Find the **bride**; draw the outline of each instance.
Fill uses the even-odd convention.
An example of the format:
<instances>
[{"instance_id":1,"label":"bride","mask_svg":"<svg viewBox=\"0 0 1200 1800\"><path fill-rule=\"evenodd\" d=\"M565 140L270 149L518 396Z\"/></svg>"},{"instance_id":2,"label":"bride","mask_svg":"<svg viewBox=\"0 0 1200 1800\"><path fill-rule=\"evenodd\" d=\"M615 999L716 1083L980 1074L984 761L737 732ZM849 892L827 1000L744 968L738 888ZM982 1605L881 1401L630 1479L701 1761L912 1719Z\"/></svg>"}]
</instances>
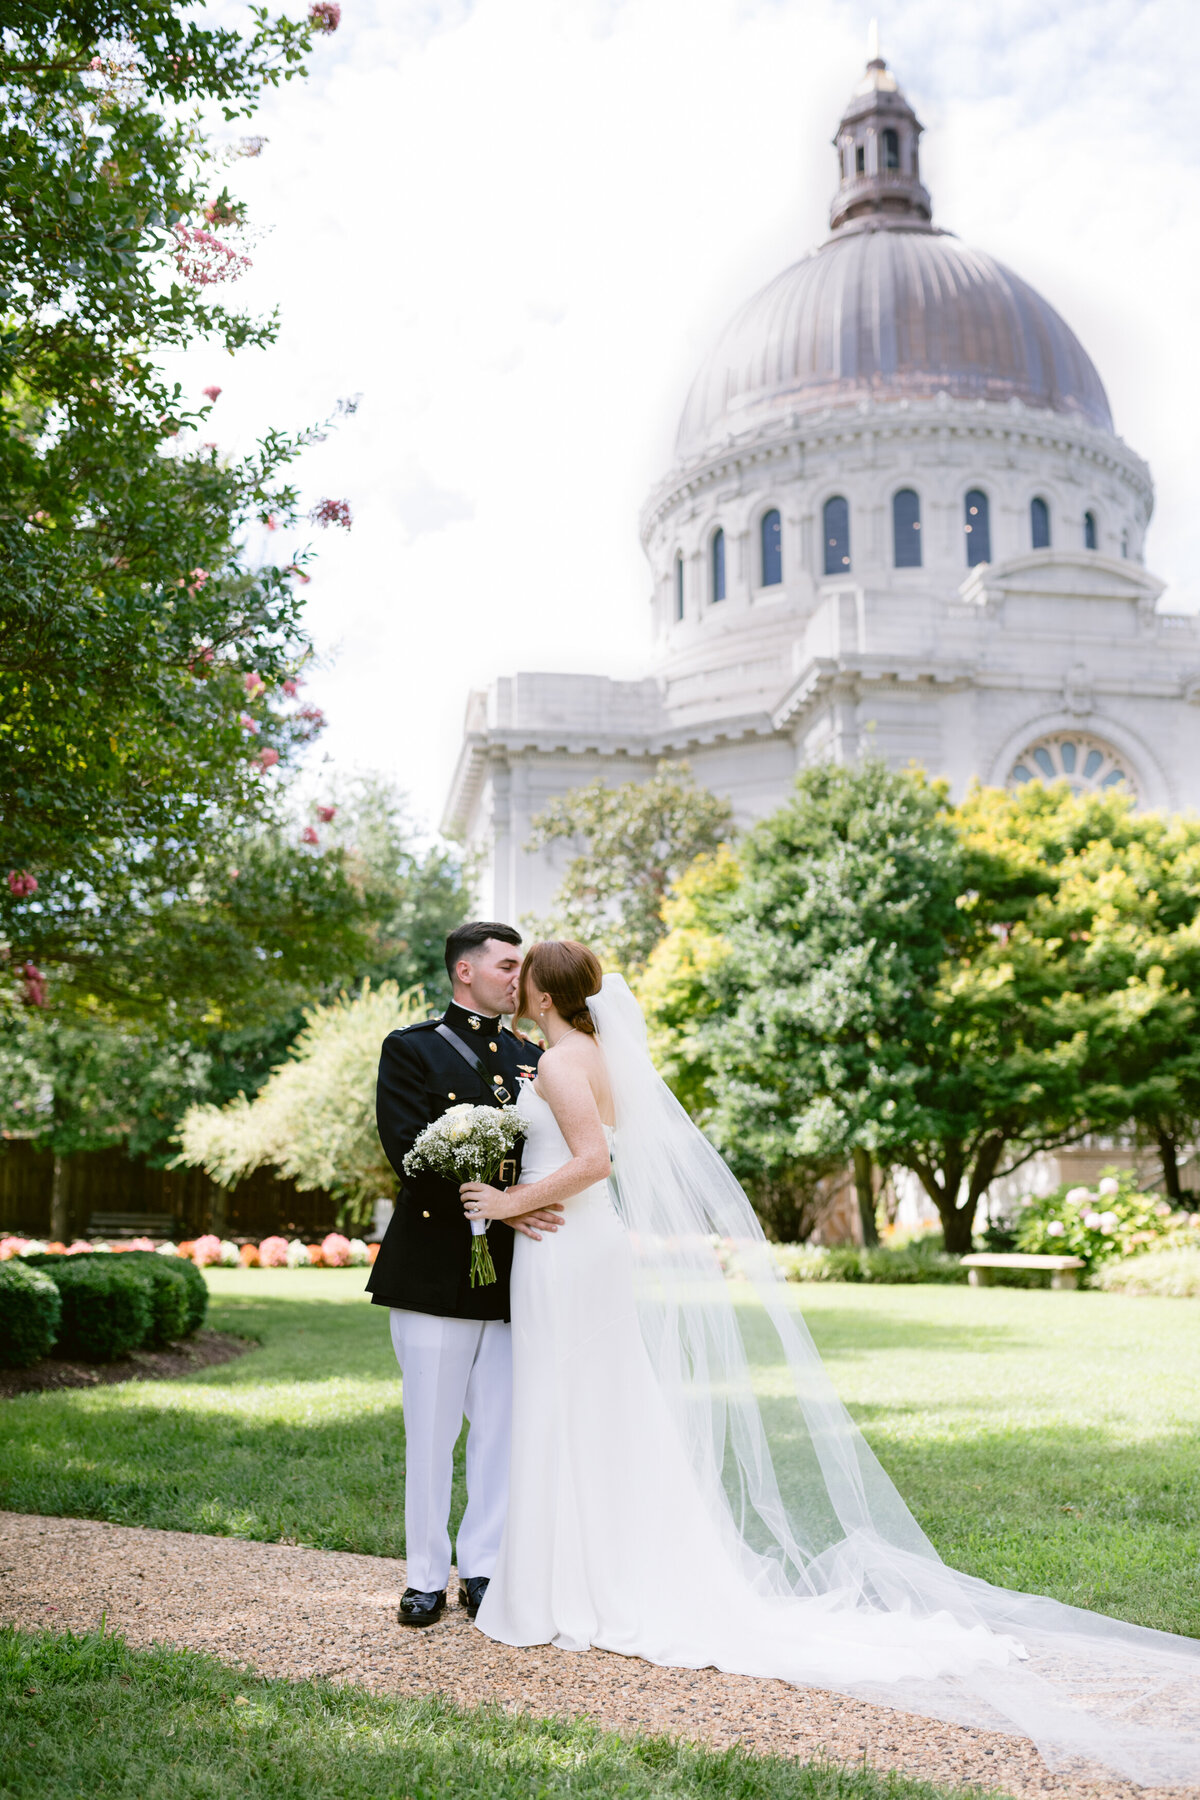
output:
<instances>
[{"instance_id":1,"label":"bride","mask_svg":"<svg viewBox=\"0 0 1200 1800\"><path fill-rule=\"evenodd\" d=\"M512 1271L513 1413L509 1511L498 1562L475 1623L502 1643L611 1650L662 1664L777 1678L963 1724L1029 1736L1054 1768L1096 1766L1146 1786L1200 1782L1200 1643L987 1584L944 1565L840 1402L740 1185L653 1069L637 1000L581 943L535 943L523 963L517 1017L537 1019L549 1046L518 1099L526 1133L520 1187L505 1194L480 1183L462 1188L467 1216L502 1218L563 1202L569 1227L537 1244L518 1237Z\"/></svg>"}]
</instances>

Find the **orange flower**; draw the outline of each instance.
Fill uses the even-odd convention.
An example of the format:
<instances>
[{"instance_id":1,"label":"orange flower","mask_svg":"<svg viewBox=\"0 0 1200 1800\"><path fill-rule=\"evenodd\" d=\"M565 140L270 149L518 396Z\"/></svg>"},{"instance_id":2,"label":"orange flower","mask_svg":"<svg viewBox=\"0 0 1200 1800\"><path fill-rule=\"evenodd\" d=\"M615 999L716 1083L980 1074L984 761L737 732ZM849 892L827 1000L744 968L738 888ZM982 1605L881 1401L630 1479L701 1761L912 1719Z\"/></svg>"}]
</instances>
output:
<instances>
[{"instance_id":1,"label":"orange flower","mask_svg":"<svg viewBox=\"0 0 1200 1800\"><path fill-rule=\"evenodd\" d=\"M260 1266L260 1257L258 1247L252 1244L248 1243L241 1246L239 1252L240 1265L247 1268Z\"/></svg>"}]
</instances>

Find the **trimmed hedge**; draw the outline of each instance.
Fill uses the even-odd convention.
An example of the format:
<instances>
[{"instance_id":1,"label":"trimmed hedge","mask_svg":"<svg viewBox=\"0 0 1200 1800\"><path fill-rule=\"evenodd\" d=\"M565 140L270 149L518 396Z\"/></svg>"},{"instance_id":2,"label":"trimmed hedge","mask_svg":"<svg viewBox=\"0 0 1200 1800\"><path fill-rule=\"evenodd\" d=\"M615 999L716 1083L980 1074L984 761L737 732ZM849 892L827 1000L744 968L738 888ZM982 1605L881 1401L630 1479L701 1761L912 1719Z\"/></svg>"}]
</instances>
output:
<instances>
[{"instance_id":1,"label":"trimmed hedge","mask_svg":"<svg viewBox=\"0 0 1200 1800\"><path fill-rule=\"evenodd\" d=\"M47 1275L15 1259L0 1263L0 1366L11 1368L27 1367L48 1354L58 1335L62 1312L62 1303L57 1284Z\"/></svg>"},{"instance_id":2,"label":"trimmed hedge","mask_svg":"<svg viewBox=\"0 0 1200 1800\"><path fill-rule=\"evenodd\" d=\"M144 1344L153 1332L155 1283L147 1273L131 1264L129 1255L36 1256L25 1261L44 1269L58 1289L62 1302L62 1321L55 1349L62 1355L100 1363L116 1360Z\"/></svg>"},{"instance_id":3,"label":"trimmed hedge","mask_svg":"<svg viewBox=\"0 0 1200 1800\"><path fill-rule=\"evenodd\" d=\"M155 1285L155 1324L151 1342L162 1344L192 1334L203 1323L208 1307L208 1288L201 1270L188 1260L176 1257L165 1257L153 1251L124 1251L115 1254L119 1260L127 1262L149 1274Z\"/></svg>"}]
</instances>

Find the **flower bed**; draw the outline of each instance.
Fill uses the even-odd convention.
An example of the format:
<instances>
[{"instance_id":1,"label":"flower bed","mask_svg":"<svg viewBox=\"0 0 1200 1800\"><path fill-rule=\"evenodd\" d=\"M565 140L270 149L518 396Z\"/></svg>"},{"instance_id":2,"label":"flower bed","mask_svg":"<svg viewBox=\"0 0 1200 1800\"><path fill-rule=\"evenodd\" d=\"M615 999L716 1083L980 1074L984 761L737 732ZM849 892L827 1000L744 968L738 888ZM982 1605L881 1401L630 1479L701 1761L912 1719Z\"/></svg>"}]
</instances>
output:
<instances>
[{"instance_id":1,"label":"flower bed","mask_svg":"<svg viewBox=\"0 0 1200 1800\"><path fill-rule=\"evenodd\" d=\"M165 1257L181 1258L201 1268L207 1266L244 1267L366 1267L374 1262L380 1246L331 1232L319 1244L269 1235L258 1244L246 1242L240 1244L209 1234L179 1243L141 1238L103 1243L79 1239L69 1244L11 1236L0 1238L0 1263L16 1257L115 1254L133 1251L154 1252Z\"/></svg>"},{"instance_id":2,"label":"flower bed","mask_svg":"<svg viewBox=\"0 0 1200 1800\"><path fill-rule=\"evenodd\" d=\"M1016 1221L1015 1240L1018 1251L1039 1254L1071 1254L1082 1258L1089 1276L1108 1263L1172 1245L1200 1244L1200 1215L1178 1212L1158 1194L1141 1191L1130 1171L1109 1173L1092 1188L1063 1185L1044 1196L1025 1195Z\"/></svg>"}]
</instances>

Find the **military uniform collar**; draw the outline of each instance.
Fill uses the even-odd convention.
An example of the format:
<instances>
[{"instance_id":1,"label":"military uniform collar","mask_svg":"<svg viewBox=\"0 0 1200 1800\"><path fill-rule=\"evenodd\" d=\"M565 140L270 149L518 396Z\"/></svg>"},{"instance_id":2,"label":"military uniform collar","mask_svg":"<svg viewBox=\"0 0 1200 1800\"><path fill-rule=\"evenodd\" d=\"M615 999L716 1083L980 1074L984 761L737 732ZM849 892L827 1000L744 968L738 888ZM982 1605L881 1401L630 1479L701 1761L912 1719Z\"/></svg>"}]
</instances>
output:
<instances>
[{"instance_id":1,"label":"military uniform collar","mask_svg":"<svg viewBox=\"0 0 1200 1800\"><path fill-rule=\"evenodd\" d=\"M467 1009L452 1001L449 1005L444 1016L444 1023L470 1041L487 1033L493 1035L502 1028L499 1016L490 1016Z\"/></svg>"}]
</instances>

